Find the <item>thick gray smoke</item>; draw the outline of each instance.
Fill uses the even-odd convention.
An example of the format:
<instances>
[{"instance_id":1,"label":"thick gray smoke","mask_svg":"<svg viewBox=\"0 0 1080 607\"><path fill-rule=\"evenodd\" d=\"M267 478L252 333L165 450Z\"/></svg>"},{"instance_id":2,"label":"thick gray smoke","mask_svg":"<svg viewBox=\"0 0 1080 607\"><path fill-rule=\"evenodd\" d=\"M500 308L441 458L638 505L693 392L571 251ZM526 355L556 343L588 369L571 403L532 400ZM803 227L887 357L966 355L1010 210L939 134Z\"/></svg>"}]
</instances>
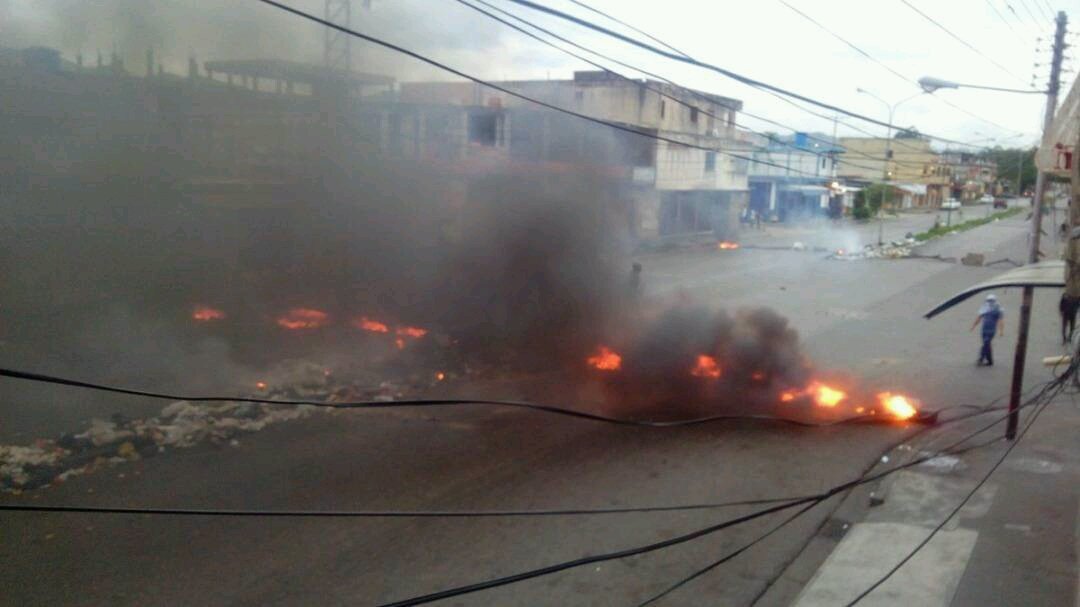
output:
<instances>
[{"instance_id":1,"label":"thick gray smoke","mask_svg":"<svg viewBox=\"0 0 1080 607\"><path fill-rule=\"evenodd\" d=\"M0 0L0 22L4 23L2 45L10 47L49 46L60 50L70 58L81 52L90 63L100 50L107 62L114 51L129 69L142 74L147 50L153 49L156 61L172 72L185 73L189 55L204 60L271 58L318 64L323 60L324 28L253 0ZM512 68L515 75L543 76L542 70L566 67L555 51L514 45L515 33L455 3L440 3L439 19L428 18L431 6L424 0L373 0L367 10L361 0L353 1L353 28L391 40L486 77L502 77ZM361 40L353 40L353 69L394 75L398 80L445 78L445 74ZM292 0L291 5L322 18L324 0Z\"/></svg>"},{"instance_id":2,"label":"thick gray smoke","mask_svg":"<svg viewBox=\"0 0 1080 607\"><path fill-rule=\"evenodd\" d=\"M620 371L606 376L608 391L614 400L630 408L660 410L673 414L691 414L702 415L724 410L745 410L776 402L778 393L785 388L804 385L811 371L800 348L797 332L789 326L787 319L766 308L739 310L733 316L724 311L716 311L687 302L663 313L640 331L626 333L621 344L622 363Z\"/></svg>"},{"instance_id":3,"label":"thick gray smoke","mask_svg":"<svg viewBox=\"0 0 1080 607\"><path fill-rule=\"evenodd\" d=\"M11 119L0 126L0 267L8 286L1 297L0 365L165 390L237 392L237 386L252 386L260 371L286 359L308 359L338 369L377 363L402 373L433 369L502 368L555 371L580 380L596 377L584 362L601 343L613 346L625 357L619 373L602 375L616 401L642 406L736 406L779 385L800 383L805 372L795 332L776 314L760 310L728 315L682 305L656 318L647 297L632 287L629 180L599 175L589 167L593 150L626 150L628 146L602 127L574 122L546 143L565 154L557 175L526 162L493 161L463 174L375 144L376 130L339 132L308 125L302 143L291 138L297 131L271 131L272 137L234 142L228 130L215 142L183 124L185 112L147 113L135 79L90 74L94 87L78 105L101 120L73 130L64 123ZM10 0L1 5L16 44L66 44L66 52L114 41L124 55L141 60L146 47L219 58L273 56L318 61L322 34L252 3L47 0L39 3ZM377 2L371 18L406 24L384 30L468 54L490 46L491 29L454 37L455 28L411 19L399 4ZM199 193L196 178L221 177L266 153L267 141L287 144L273 153L296 161L263 177L275 185L215 200ZM296 307L325 313L323 326L305 331L285 330L276 321ZM30 79L15 86L19 108L49 108L50 92ZM393 346L393 327L424 327L430 336L398 354ZM698 355L715 356L723 372L718 381L689 374ZM524 112L512 118L518 133L540 132L552 117ZM189 82L169 81L162 103L186 104ZM191 318L196 305L212 306L227 315L220 322L198 323ZM396 64L360 52L369 71L402 75ZM352 325L361 316L390 325L390 335L367 333ZM204 102L229 104L235 92L222 86L207 93ZM211 143L230 152L213 158L224 166L206 165ZM300 4L318 13L322 2ZM388 114L400 109L381 99ZM415 28L434 28L432 37Z\"/></svg>"}]
</instances>

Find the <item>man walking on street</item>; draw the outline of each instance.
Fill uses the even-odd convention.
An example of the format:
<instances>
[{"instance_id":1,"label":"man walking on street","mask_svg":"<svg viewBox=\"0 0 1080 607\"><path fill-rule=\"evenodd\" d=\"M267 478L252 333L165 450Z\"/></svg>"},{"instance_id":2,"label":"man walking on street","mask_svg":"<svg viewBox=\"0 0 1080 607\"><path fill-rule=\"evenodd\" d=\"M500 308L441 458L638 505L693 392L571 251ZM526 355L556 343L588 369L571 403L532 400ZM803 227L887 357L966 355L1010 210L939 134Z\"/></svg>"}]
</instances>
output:
<instances>
[{"instance_id":1,"label":"man walking on street","mask_svg":"<svg viewBox=\"0 0 1080 607\"><path fill-rule=\"evenodd\" d=\"M989 294L979 310L978 315L970 330L974 330L981 322L981 329L982 345L979 358L976 364L978 366L993 366L992 341L996 334L1002 337L1004 328L1003 315L1003 310L994 294Z\"/></svg>"},{"instance_id":2,"label":"man walking on street","mask_svg":"<svg viewBox=\"0 0 1080 607\"><path fill-rule=\"evenodd\" d=\"M1072 339L1076 322L1077 313L1080 308L1080 300L1071 297L1067 294L1063 293L1059 302L1059 310L1062 322L1062 334L1063 344L1069 343Z\"/></svg>"}]
</instances>

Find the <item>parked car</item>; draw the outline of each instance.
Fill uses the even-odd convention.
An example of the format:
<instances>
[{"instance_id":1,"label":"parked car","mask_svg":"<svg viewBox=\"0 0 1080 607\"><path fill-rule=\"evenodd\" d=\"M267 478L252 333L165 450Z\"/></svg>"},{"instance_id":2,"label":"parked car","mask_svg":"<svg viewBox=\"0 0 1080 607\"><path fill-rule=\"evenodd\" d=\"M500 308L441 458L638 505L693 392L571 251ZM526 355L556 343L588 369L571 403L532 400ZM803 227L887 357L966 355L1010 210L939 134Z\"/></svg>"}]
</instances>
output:
<instances>
[{"instance_id":1,"label":"parked car","mask_svg":"<svg viewBox=\"0 0 1080 607\"><path fill-rule=\"evenodd\" d=\"M942 202L941 207L942 209L951 210L961 209L961 204L958 200L954 199L949 199Z\"/></svg>"},{"instance_id":2,"label":"parked car","mask_svg":"<svg viewBox=\"0 0 1080 607\"><path fill-rule=\"evenodd\" d=\"M1002 197L998 197L993 200L993 209L1004 209L1008 207L1006 199Z\"/></svg>"},{"instance_id":3,"label":"parked car","mask_svg":"<svg viewBox=\"0 0 1080 607\"><path fill-rule=\"evenodd\" d=\"M995 202L995 200L993 196L986 194L988 195L983 195L979 200L980 203L985 204L989 204Z\"/></svg>"}]
</instances>

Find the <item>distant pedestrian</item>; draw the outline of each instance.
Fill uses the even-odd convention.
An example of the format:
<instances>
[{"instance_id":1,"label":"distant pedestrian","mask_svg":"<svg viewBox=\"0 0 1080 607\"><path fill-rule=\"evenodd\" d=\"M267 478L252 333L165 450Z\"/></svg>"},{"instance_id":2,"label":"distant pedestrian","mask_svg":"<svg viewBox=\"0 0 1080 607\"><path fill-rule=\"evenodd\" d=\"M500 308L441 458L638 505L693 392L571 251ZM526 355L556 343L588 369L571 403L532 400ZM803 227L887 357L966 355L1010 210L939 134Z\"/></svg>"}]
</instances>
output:
<instances>
[{"instance_id":1,"label":"distant pedestrian","mask_svg":"<svg viewBox=\"0 0 1080 607\"><path fill-rule=\"evenodd\" d=\"M629 300L634 301L638 300L640 298L641 286L641 277L642 267L640 263L635 262L632 265L631 271L626 284L626 295Z\"/></svg>"},{"instance_id":2,"label":"distant pedestrian","mask_svg":"<svg viewBox=\"0 0 1080 607\"><path fill-rule=\"evenodd\" d=\"M981 324L982 345L979 358L976 365L981 366L993 366L992 341L995 336L1003 336L1004 325L1003 318L1003 310L994 294L989 294L979 310L978 315L971 327L971 331Z\"/></svg>"},{"instance_id":3,"label":"distant pedestrian","mask_svg":"<svg viewBox=\"0 0 1080 607\"><path fill-rule=\"evenodd\" d=\"M762 229L762 225L761 212L757 210L754 211L754 222L755 228L759 230Z\"/></svg>"},{"instance_id":4,"label":"distant pedestrian","mask_svg":"<svg viewBox=\"0 0 1080 607\"><path fill-rule=\"evenodd\" d=\"M1059 302L1059 311L1061 315L1063 344L1069 343L1072 339L1074 331L1077 313L1080 308L1080 299L1074 298L1065 293L1063 293Z\"/></svg>"}]
</instances>

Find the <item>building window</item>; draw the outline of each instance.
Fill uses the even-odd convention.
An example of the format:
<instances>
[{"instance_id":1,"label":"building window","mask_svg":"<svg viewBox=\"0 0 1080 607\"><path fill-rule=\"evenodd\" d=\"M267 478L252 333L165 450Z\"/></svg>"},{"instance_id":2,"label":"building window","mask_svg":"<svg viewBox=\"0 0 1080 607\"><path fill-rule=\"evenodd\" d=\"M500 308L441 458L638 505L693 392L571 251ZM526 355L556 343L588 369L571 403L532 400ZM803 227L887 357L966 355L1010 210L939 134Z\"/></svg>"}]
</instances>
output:
<instances>
[{"instance_id":1,"label":"building window","mask_svg":"<svg viewBox=\"0 0 1080 607\"><path fill-rule=\"evenodd\" d=\"M579 104L583 102L584 96L584 92L579 90L575 92L575 101Z\"/></svg>"},{"instance_id":2,"label":"building window","mask_svg":"<svg viewBox=\"0 0 1080 607\"><path fill-rule=\"evenodd\" d=\"M690 119L692 123L698 123L698 107L690 107Z\"/></svg>"},{"instance_id":3,"label":"building window","mask_svg":"<svg viewBox=\"0 0 1080 607\"><path fill-rule=\"evenodd\" d=\"M665 117L665 107L666 109L665 102L661 99L660 106L660 117L663 118Z\"/></svg>"},{"instance_id":4,"label":"building window","mask_svg":"<svg viewBox=\"0 0 1080 607\"><path fill-rule=\"evenodd\" d=\"M710 151L705 152L705 172L714 172L716 169L716 152Z\"/></svg>"},{"instance_id":5,"label":"building window","mask_svg":"<svg viewBox=\"0 0 1080 607\"><path fill-rule=\"evenodd\" d=\"M826 167L827 158L824 156L822 156L821 159L821 169L825 169Z\"/></svg>"}]
</instances>

